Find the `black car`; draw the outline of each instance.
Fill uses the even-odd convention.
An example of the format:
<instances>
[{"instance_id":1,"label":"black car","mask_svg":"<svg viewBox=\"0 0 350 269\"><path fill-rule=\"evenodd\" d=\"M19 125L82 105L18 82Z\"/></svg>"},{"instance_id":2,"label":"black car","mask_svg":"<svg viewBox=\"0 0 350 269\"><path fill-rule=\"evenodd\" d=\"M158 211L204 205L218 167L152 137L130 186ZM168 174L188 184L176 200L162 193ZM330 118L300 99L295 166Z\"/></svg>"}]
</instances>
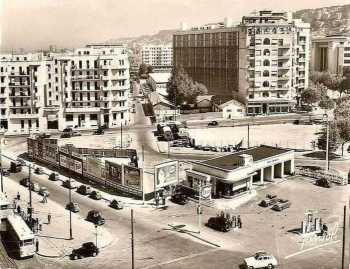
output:
<instances>
[{"instance_id":1,"label":"black car","mask_svg":"<svg viewBox=\"0 0 350 269\"><path fill-rule=\"evenodd\" d=\"M185 194L181 193L176 193L171 196L171 201L178 204L183 205L187 204L189 201L188 197Z\"/></svg>"},{"instance_id":2,"label":"black car","mask_svg":"<svg viewBox=\"0 0 350 269\"><path fill-rule=\"evenodd\" d=\"M289 208L291 206L291 202L289 200L285 199L278 199L277 203L272 207L273 210L278 211L283 211L285 209Z\"/></svg>"},{"instance_id":3,"label":"black car","mask_svg":"<svg viewBox=\"0 0 350 269\"><path fill-rule=\"evenodd\" d=\"M65 132L63 132L60 137L63 138L71 138L72 137L71 133Z\"/></svg>"},{"instance_id":4,"label":"black car","mask_svg":"<svg viewBox=\"0 0 350 269\"><path fill-rule=\"evenodd\" d=\"M25 187L29 187L30 183L29 178L24 178L20 180L20 184Z\"/></svg>"},{"instance_id":5,"label":"black car","mask_svg":"<svg viewBox=\"0 0 350 269\"><path fill-rule=\"evenodd\" d=\"M44 174L44 172L43 168L39 167L36 167L34 171L34 173L40 175Z\"/></svg>"},{"instance_id":6,"label":"black car","mask_svg":"<svg viewBox=\"0 0 350 269\"><path fill-rule=\"evenodd\" d=\"M17 173L22 171L22 164L20 162L16 161L12 162L10 164L10 172L13 173Z\"/></svg>"},{"instance_id":7,"label":"black car","mask_svg":"<svg viewBox=\"0 0 350 269\"><path fill-rule=\"evenodd\" d=\"M102 196L100 192L98 191L92 191L89 196L91 198L95 200L101 200L102 198Z\"/></svg>"},{"instance_id":8,"label":"black car","mask_svg":"<svg viewBox=\"0 0 350 269\"><path fill-rule=\"evenodd\" d=\"M49 176L49 180L54 181L60 180L59 179L59 175L56 173L51 173Z\"/></svg>"},{"instance_id":9,"label":"black car","mask_svg":"<svg viewBox=\"0 0 350 269\"><path fill-rule=\"evenodd\" d=\"M96 135L103 135L104 133L104 129L102 129L101 127L99 128L96 130L95 130L93 134Z\"/></svg>"},{"instance_id":10,"label":"black car","mask_svg":"<svg viewBox=\"0 0 350 269\"><path fill-rule=\"evenodd\" d=\"M99 254L99 250L96 245L92 242L88 242L83 244L82 245L79 249L74 249L72 252L71 257L73 260L80 259L84 257L94 257L98 255Z\"/></svg>"},{"instance_id":11,"label":"black car","mask_svg":"<svg viewBox=\"0 0 350 269\"><path fill-rule=\"evenodd\" d=\"M207 221L207 226L215 230L223 232L227 232L231 230L232 228L232 220L228 218L223 214L218 216L209 218L208 223Z\"/></svg>"},{"instance_id":12,"label":"black car","mask_svg":"<svg viewBox=\"0 0 350 269\"><path fill-rule=\"evenodd\" d=\"M322 187L329 188L333 187L332 186L332 183L328 180L325 178L320 178L316 180L315 185Z\"/></svg>"},{"instance_id":13,"label":"black car","mask_svg":"<svg viewBox=\"0 0 350 269\"><path fill-rule=\"evenodd\" d=\"M208 126L218 126L218 122L216 121L212 121L208 123Z\"/></svg>"},{"instance_id":14,"label":"black car","mask_svg":"<svg viewBox=\"0 0 350 269\"><path fill-rule=\"evenodd\" d=\"M77 192L83 195L89 195L92 191L90 186L82 185L81 185L77 188Z\"/></svg>"},{"instance_id":15,"label":"black car","mask_svg":"<svg viewBox=\"0 0 350 269\"><path fill-rule=\"evenodd\" d=\"M91 210L90 212L89 210L86 220L93 223L94 223L94 224L99 226L104 224L105 223L105 219L104 219L99 211L95 210Z\"/></svg>"},{"instance_id":16,"label":"black car","mask_svg":"<svg viewBox=\"0 0 350 269\"><path fill-rule=\"evenodd\" d=\"M66 209L75 213L79 212L80 210L78 203L71 202L66 205Z\"/></svg>"},{"instance_id":17,"label":"black car","mask_svg":"<svg viewBox=\"0 0 350 269\"><path fill-rule=\"evenodd\" d=\"M2 168L1 171L2 175L5 176L9 176L10 174L10 173L9 169L6 169Z\"/></svg>"},{"instance_id":18,"label":"black car","mask_svg":"<svg viewBox=\"0 0 350 269\"><path fill-rule=\"evenodd\" d=\"M266 198L264 198L259 204L260 206L265 207L266 207L276 204L278 200L277 197L277 195L272 194L268 194L267 193Z\"/></svg>"},{"instance_id":19,"label":"black car","mask_svg":"<svg viewBox=\"0 0 350 269\"><path fill-rule=\"evenodd\" d=\"M120 210L124 208L123 202L121 201L120 201L113 199L109 206L112 208Z\"/></svg>"}]
</instances>

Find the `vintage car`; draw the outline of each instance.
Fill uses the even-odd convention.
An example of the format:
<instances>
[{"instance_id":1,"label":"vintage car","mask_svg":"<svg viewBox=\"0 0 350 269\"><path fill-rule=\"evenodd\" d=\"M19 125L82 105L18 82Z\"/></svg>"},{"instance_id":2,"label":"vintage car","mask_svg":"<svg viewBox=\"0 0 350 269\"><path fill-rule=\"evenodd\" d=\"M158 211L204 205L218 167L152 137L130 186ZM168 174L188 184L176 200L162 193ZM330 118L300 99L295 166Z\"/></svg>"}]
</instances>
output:
<instances>
[{"instance_id":1,"label":"vintage car","mask_svg":"<svg viewBox=\"0 0 350 269\"><path fill-rule=\"evenodd\" d=\"M74 249L71 254L71 258L74 260L80 259L84 257L94 257L98 255L99 251L99 250L96 245L92 242L88 242L83 244L82 245L79 249Z\"/></svg>"},{"instance_id":2,"label":"vintage car","mask_svg":"<svg viewBox=\"0 0 350 269\"><path fill-rule=\"evenodd\" d=\"M285 209L290 207L291 206L291 202L289 200L283 199L278 199L276 204L271 208L276 211L281 211Z\"/></svg>"},{"instance_id":3,"label":"vintage car","mask_svg":"<svg viewBox=\"0 0 350 269\"><path fill-rule=\"evenodd\" d=\"M178 204L183 205L187 204L189 201L188 196L182 193L181 193L177 192L179 193L174 193L171 197L171 201L174 203Z\"/></svg>"},{"instance_id":4,"label":"vintage car","mask_svg":"<svg viewBox=\"0 0 350 269\"><path fill-rule=\"evenodd\" d=\"M254 256L246 258L245 259L244 261L246 268L251 269L262 268L266 268L270 269L274 268L279 265L278 264L277 260L274 256L263 251L259 251L261 252L257 252Z\"/></svg>"},{"instance_id":5,"label":"vintage car","mask_svg":"<svg viewBox=\"0 0 350 269\"><path fill-rule=\"evenodd\" d=\"M329 188L333 187L332 186L332 183L328 180L325 178L320 178L315 181L315 185L322 187Z\"/></svg>"},{"instance_id":6,"label":"vintage car","mask_svg":"<svg viewBox=\"0 0 350 269\"><path fill-rule=\"evenodd\" d=\"M231 230L233 226L233 224L232 220L228 215L221 212L221 214L215 217L210 217L207 223L207 226L218 231L225 232L227 232Z\"/></svg>"},{"instance_id":7,"label":"vintage car","mask_svg":"<svg viewBox=\"0 0 350 269\"><path fill-rule=\"evenodd\" d=\"M91 186L81 185L77 188L77 192L83 195L89 195L92 191L91 187L89 187Z\"/></svg>"},{"instance_id":8,"label":"vintage car","mask_svg":"<svg viewBox=\"0 0 350 269\"><path fill-rule=\"evenodd\" d=\"M86 220L93 223L94 223L94 224L99 226L104 224L105 223L105 219L104 219L99 211L95 210L91 210L90 212L89 210Z\"/></svg>"},{"instance_id":9,"label":"vintage car","mask_svg":"<svg viewBox=\"0 0 350 269\"><path fill-rule=\"evenodd\" d=\"M91 198L95 200L101 200L102 198L102 196L100 192L99 191L95 191L95 190L91 192L89 196Z\"/></svg>"},{"instance_id":10,"label":"vintage car","mask_svg":"<svg viewBox=\"0 0 350 269\"><path fill-rule=\"evenodd\" d=\"M75 213L79 212L80 210L78 203L72 202L71 202L66 205L66 209L71 211Z\"/></svg>"},{"instance_id":11,"label":"vintage car","mask_svg":"<svg viewBox=\"0 0 350 269\"><path fill-rule=\"evenodd\" d=\"M123 209L124 207L124 205L122 201L119 201L115 199L113 199L110 204L109 206L112 208L119 210Z\"/></svg>"},{"instance_id":12,"label":"vintage car","mask_svg":"<svg viewBox=\"0 0 350 269\"><path fill-rule=\"evenodd\" d=\"M271 194L267 194L265 198L259 203L260 206L265 207L266 207L276 204L278 200L277 197L277 195Z\"/></svg>"}]
</instances>

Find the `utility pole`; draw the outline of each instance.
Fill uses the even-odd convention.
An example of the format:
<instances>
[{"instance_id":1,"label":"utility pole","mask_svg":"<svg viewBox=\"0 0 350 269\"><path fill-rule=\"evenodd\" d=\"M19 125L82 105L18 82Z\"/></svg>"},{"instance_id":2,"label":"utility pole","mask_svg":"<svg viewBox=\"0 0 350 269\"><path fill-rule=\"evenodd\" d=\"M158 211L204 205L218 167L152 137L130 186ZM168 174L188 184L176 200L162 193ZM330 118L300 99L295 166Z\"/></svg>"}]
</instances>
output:
<instances>
[{"instance_id":1,"label":"utility pole","mask_svg":"<svg viewBox=\"0 0 350 269\"><path fill-rule=\"evenodd\" d=\"M134 222L133 209L131 209L131 242L132 258L132 269L134 269Z\"/></svg>"},{"instance_id":2,"label":"utility pole","mask_svg":"<svg viewBox=\"0 0 350 269\"><path fill-rule=\"evenodd\" d=\"M3 183L3 174L2 159L2 153L3 139L4 139L3 137L0 141L0 166L1 176L0 174L1 180L1 192L4 192Z\"/></svg>"},{"instance_id":3,"label":"utility pole","mask_svg":"<svg viewBox=\"0 0 350 269\"><path fill-rule=\"evenodd\" d=\"M122 137L123 135L122 134L123 130L122 125L122 121L120 127L121 127L120 130L120 149L122 149L123 145L122 144L123 142L122 139L123 141Z\"/></svg>"},{"instance_id":4,"label":"utility pole","mask_svg":"<svg viewBox=\"0 0 350 269\"><path fill-rule=\"evenodd\" d=\"M69 213L69 220L70 226L69 230L70 236L70 240L74 239L73 238L72 229L72 208L70 208ZM72 206L71 203L72 203L71 196L71 178L69 175L69 202L70 206Z\"/></svg>"},{"instance_id":5,"label":"utility pole","mask_svg":"<svg viewBox=\"0 0 350 269\"><path fill-rule=\"evenodd\" d=\"M329 168L329 124L328 117L327 115L326 128L326 169L328 172Z\"/></svg>"},{"instance_id":6,"label":"utility pole","mask_svg":"<svg viewBox=\"0 0 350 269\"><path fill-rule=\"evenodd\" d=\"M342 248L342 269L345 269L345 237L346 233L345 235L346 229L346 205L344 205L343 222L343 231Z\"/></svg>"},{"instance_id":7,"label":"utility pole","mask_svg":"<svg viewBox=\"0 0 350 269\"><path fill-rule=\"evenodd\" d=\"M95 224L95 244L97 248L98 246L98 225Z\"/></svg>"},{"instance_id":8,"label":"utility pole","mask_svg":"<svg viewBox=\"0 0 350 269\"><path fill-rule=\"evenodd\" d=\"M142 143L142 162L144 165L144 159L145 161L144 154L144 146Z\"/></svg>"},{"instance_id":9,"label":"utility pole","mask_svg":"<svg viewBox=\"0 0 350 269\"><path fill-rule=\"evenodd\" d=\"M247 147L250 148L250 125L248 122L247 129Z\"/></svg>"},{"instance_id":10,"label":"utility pole","mask_svg":"<svg viewBox=\"0 0 350 269\"><path fill-rule=\"evenodd\" d=\"M30 163L28 167L29 171L28 182L29 186L28 184L29 194L29 211L28 209L31 230L33 230L33 220L32 216L33 212L32 203L32 190L31 173L31 165Z\"/></svg>"},{"instance_id":11,"label":"utility pole","mask_svg":"<svg viewBox=\"0 0 350 269\"><path fill-rule=\"evenodd\" d=\"M198 199L198 204L197 208L198 220L198 233L200 233L201 229L201 203L202 187L202 183L201 179L199 184Z\"/></svg>"}]
</instances>

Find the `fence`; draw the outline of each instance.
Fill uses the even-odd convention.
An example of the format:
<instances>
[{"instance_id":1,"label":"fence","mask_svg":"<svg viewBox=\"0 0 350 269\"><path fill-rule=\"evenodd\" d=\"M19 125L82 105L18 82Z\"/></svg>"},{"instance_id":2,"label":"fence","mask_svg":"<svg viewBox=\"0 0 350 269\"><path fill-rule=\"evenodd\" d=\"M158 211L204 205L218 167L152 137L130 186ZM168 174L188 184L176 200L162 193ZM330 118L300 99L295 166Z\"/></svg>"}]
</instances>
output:
<instances>
[{"instance_id":1,"label":"fence","mask_svg":"<svg viewBox=\"0 0 350 269\"><path fill-rule=\"evenodd\" d=\"M306 168L295 168L295 173L299 175L300 175L317 179L324 178L334 183L341 185L347 185L348 183L348 179L344 177L337 175L331 173L331 172L323 170L320 170L314 171L310 169Z\"/></svg>"}]
</instances>

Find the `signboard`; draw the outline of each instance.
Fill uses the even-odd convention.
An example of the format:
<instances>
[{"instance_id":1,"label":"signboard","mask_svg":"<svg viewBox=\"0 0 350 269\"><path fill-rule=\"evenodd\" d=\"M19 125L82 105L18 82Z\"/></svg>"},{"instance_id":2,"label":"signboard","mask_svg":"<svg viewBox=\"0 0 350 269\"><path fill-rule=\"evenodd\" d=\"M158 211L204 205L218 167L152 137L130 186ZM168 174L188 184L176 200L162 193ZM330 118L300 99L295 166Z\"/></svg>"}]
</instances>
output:
<instances>
[{"instance_id":1,"label":"signboard","mask_svg":"<svg viewBox=\"0 0 350 269\"><path fill-rule=\"evenodd\" d=\"M122 165L121 165L107 161L105 161L105 170L106 176L105 174L106 179L108 179L117 183L121 184L123 183L122 176Z\"/></svg>"},{"instance_id":2,"label":"signboard","mask_svg":"<svg viewBox=\"0 0 350 269\"><path fill-rule=\"evenodd\" d=\"M142 170L138 168L126 165L123 165L124 179L124 184L125 186L137 188L137 189L142 190Z\"/></svg>"},{"instance_id":3,"label":"signboard","mask_svg":"<svg viewBox=\"0 0 350 269\"><path fill-rule=\"evenodd\" d=\"M69 170L79 174L82 175L83 173L83 168L82 161L83 160L79 159L65 155L64 153L60 153L60 166L61 166Z\"/></svg>"},{"instance_id":4,"label":"signboard","mask_svg":"<svg viewBox=\"0 0 350 269\"><path fill-rule=\"evenodd\" d=\"M159 188L167 186L178 182L178 162L176 161L173 161L165 163L157 165L156 165L154 169L155 169L154 173L155 177L155 188Z\"/></svg>"},{"instance_id":5,"label":"signboard","mask_svg":"<svg viewBox=\"0 0 350 269\"><path fill-rule=\"evenodd\" d=\"M205 186L204 185L201 189L201 199L205 199L204 200L212 198L211 197L211 186L209 185Z\"/></svg>"},{"instance_id":6,"label":"signboard","mask_svg":"<svg viewBox=\"0 0 350 269\"><path fill-rule=\"evenodd\" d=\"M101 161L100 159L93 157L86 157L85 161L84 170L87 173L98 178L104 178L103 172L104 168L104 166Z\"/></svg>"}]
</instances>

